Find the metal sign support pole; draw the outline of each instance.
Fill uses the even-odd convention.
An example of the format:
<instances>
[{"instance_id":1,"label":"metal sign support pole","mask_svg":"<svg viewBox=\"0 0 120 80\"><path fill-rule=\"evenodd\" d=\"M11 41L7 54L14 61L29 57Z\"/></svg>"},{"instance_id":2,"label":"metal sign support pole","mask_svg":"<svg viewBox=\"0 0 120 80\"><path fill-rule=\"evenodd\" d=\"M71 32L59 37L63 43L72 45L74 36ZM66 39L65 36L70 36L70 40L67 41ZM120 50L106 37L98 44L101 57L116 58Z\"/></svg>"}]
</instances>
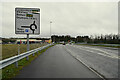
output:
<instances>
[{"instance_id":1,"label":"metal sign support pole","mask_svg":"<svg viewBox=\"0 0 120 80\"><path fill-rule=\"evenodd\" d=\"M28 52L30 48L29 45L29 34L27 34L27 50ZM26 59L29 60L29 56L27 56Z\"/></svg>"}]
</instances>

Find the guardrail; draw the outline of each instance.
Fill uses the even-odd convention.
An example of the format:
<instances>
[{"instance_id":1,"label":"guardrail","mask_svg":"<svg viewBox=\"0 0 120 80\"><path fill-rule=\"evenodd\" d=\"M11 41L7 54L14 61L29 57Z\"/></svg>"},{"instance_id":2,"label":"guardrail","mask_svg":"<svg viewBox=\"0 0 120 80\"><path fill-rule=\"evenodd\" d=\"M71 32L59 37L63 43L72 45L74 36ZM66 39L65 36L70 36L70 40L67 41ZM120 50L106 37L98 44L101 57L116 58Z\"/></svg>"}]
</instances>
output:
<instances>
[{"instance_id":1,"label":"guardrail","mask_svg":"<svg viewBox=\"0 0 120 80\"><path fill-rule=\"evenodd\" d=\"M54 44L49 44L44 46L43 46L39 48L37 48L33 50L28 51L24 53L11 57L0 61L0 69L1 69L11 64L16 63L16 66L17 68L18 64L17 62L22 59L30 55L35 53L48 47Z\"/></svg>"}]
</instances>

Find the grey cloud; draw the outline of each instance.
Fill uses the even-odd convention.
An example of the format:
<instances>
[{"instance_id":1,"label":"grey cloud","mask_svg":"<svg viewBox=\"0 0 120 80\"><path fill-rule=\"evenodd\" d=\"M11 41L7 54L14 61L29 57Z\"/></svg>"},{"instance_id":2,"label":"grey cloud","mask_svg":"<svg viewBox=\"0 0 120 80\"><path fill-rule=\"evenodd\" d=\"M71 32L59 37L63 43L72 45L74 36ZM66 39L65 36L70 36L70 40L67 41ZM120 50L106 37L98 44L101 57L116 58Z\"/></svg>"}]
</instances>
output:
<instances>
[{"instance_id":1,"label":"grey cloud","mask_svg":"<svg viewBox=\"0 0 120 80\"><path fill-rule=\"evenodd\" d=\"M49 37L50 35L50 21L52 21L52 34L56 34L60 35L65 34L70 34L71 36L84 35L102 34L113 33L117 33L118 31L118 21L117 23L118 17L117 6L117 2L80 2L77 3L73 2L69 3L69 2L60 3L50 2L51 3L47 2L45 3L39 2L27 3L23 2L25 3L4 3L3 6L3 26L3 36L16 36L14 33L14 22L15 24L14 17L14 8L17 7L21 6L28 7L37 7L41 9L41 26L40 30L41 32L40 37ZM6 32L7 30L7 34ZM18 34L17 36L19 36ZM21 34L20 36L22 36ZM34 36L33 34L32 36Z\"/></svg>"}]
</instances>

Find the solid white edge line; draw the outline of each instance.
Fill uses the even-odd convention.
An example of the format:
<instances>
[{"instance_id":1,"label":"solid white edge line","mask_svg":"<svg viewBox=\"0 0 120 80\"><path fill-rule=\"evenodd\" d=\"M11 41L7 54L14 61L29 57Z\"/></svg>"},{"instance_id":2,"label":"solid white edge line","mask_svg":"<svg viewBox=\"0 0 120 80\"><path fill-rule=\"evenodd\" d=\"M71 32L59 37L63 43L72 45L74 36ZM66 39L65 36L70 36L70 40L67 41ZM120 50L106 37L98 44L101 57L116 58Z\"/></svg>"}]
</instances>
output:
<instances>
[{"instance_id":1,"label":"solid white edge line","mask_svg":"<svg viewBox=\"0 0 120 80\"><path fill-rule=\"evenodd\" d=\"M104 77L100 75L101 74L97 72L86 64L81 60L79 58L75 58L88 68L98 76L104 80L106 80Z\"/></svg>"}]
</instances>

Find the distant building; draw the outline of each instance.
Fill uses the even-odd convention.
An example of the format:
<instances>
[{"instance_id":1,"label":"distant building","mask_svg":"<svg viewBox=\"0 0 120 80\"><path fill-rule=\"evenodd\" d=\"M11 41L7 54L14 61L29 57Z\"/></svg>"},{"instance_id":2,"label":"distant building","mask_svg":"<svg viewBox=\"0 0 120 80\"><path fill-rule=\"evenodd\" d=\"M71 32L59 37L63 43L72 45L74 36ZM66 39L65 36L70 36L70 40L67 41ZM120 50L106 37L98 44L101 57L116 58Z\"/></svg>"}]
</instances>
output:
<instances>
[{"instance_id":1,"label":"distant building","mask_svg":"<svg viewBox=\"0 0 120 80\"><path fill-rule=\"evenodd\" d=\"M45 40L46 43L51 43L53 41L51 40Z\"/></svg>"},{"instance_id":2,"label":"distant building","mask_svg":"<svg viewBox=\"0 0 120 80\"><path fill-rule=\"evenodd\" d=\"M16 39L16 44L21 44L19 43L23 44L26 44L27 43L27 39L18 39L17 41ZM30 44L35 43L42 43L42 40L30 39L29 38L29 42Z\"/></svg>"},{"instance_id":3,"label":"distant building","mask_svg":"<svg viewBox=\"0 0 120 80\"><path fill-rule=\"evenodd\" d=\"M2 40L0 38L0 44L2 44Z\"/></svg>"}]
</instances>

